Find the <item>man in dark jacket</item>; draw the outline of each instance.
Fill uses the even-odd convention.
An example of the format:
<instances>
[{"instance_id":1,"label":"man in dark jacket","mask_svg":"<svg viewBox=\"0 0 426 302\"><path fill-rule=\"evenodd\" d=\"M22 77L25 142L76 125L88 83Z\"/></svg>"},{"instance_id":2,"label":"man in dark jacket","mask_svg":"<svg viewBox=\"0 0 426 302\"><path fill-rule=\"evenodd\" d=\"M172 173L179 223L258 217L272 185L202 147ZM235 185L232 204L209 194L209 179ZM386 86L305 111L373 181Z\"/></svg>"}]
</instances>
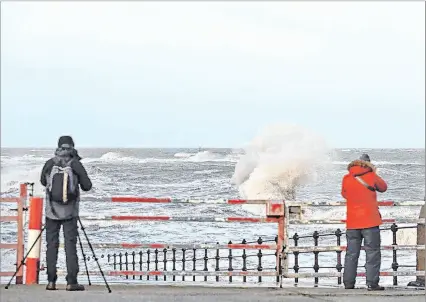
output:
<instances>
[{"instance_id":1,"label":"man in dark jacket","mask_svg":"<svg viewBox=\"0 0 426 302\"><path fill-rule=\"evenodd\" d=\"M78 284L77 277L79 270L77 251L76 246L77 242L78 228L77 223L79 214L80 188L84 191L88 191L92 189L92 184L82 163L80 162L81 158L74 146L74 142L71 136L63 136L59 138L58 145L54 157L48 160L43 167L40 180L42 185L46 187L46 197L45 204L47 255L46 256L48 281L47 290L56 290L57 273L56 269L59 244L59 234L61 226L63 227L67 267L67 285L66 290L71 291L82 291L85 289L83 285ZM66 202L58 202L49 198L54 195L49 194L49 188L53 187L51 173L53 168L69 166L76 178L76 197Z\"/></svg>"}]
</instances>

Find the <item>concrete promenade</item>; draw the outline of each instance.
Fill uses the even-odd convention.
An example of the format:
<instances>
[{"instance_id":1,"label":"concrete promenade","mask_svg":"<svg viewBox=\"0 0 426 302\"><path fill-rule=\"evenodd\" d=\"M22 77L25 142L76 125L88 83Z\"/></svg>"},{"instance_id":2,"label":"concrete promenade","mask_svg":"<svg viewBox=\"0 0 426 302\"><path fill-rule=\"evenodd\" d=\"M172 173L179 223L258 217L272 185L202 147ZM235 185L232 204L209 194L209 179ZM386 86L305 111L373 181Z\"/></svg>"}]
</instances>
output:
<instances>
[{"instance_id":1,"label":"concrete promenade","mask_svg":"<svg viewBox=\"0 0 426 302\"><path fill-rule=\"evenodd\" d=\"M11 285L6 291L4 284L0 286L0 302L69 302L102 302L135 301L169 302L174 301L208 302L225 301L239 302L254 301L295 301L299 302L330 301L360 302L371 301L395 302L399 301L410 302L425 302L425 290L418 290L401 288L397 289L388 289L382 292L369 292L365 289L345 290L341 288L266 288L210 287L192 286L155 286L149 285L145 286L131 285L111 285L112 293L108 293L106 287L101 285L86 286L86 292L67 292L64 285L58 285L58 290L53 292L45 290L45 285L24 286Z\"/></svg>"}]
</instances>

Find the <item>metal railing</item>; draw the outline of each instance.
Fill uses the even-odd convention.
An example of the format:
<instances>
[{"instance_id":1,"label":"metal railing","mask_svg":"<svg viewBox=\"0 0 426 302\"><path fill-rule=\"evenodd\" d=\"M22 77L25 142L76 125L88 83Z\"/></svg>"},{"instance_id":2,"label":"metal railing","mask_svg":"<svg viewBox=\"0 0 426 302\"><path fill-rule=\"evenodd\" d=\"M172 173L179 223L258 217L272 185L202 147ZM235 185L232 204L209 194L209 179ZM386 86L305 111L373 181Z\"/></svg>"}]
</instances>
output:
<instances>
[{"instance_id":1,"label":"metal railing","mask_svg":"<svg viewBox=\"0 0 426 302\"><path fill-rule=\"evenodd\" d=\"M284 278L294 278L294 283L299 284L299 278L314 278L314 285L318 287L319 277L333 278L337 277L338 286L342 284L343 271L344 265L342 262L342 254L347 248L341 244L341 237L346 233L339 228L332 232L327 232L321 233L315 230L312 234L300 236L297 232L290 238L291 242L287 242L284 253L288 257L293 256L294 264L292 268L293 273L284 273ZM397 240L397 231L403 229L417 229L417 225L412 225L398 226L397 223L406 224L412 223L425 224L424 219L382 219L384 226L380 228L381 232L392 231L392 245L381 245L381 250L388 251L392 251L392 260L391 271L381 271L380 276L393 276L393 285L398 285L398 276L424 276L425 272L412 270L408 271L398 271L399 268L416 268L416 265L402 265L398 263L398 250L403 251L408 251L425 250L425 245L398 245ZM346 202L291 202L287 203L288 208L297 207L298 219L288 220L287 229L291 226L307 224L343 224L346 220L307 220L301 219L302 212L308 207L328 207L345 206ZM404 202L382 201L377 203L381 207L407 207L420 206L424 205L424 201L410 201ZM336 252L336 264L334 267L330 266L320 266L319 261L320 254ZM313 266L300 266L299 259L300 254L313 253L314 257L314 262ZM323 237L335 237L336 246L319 246L319 238ZM312 245L300 246L300 240L309 238L313 240ZM300 272L301 269L312 269L314 272ZM365 273L358 273L357 277L365 277ZM319 272L320 269L328 269L328 272ZM362 251L369 248L361 246ZM359 269L364 266L358 266Z\"/></svg>"},{"instance_id":2,"label":"metal railing","mask_svg":"<svg viewBox=\"0 0 426 302\"><path fill-rule=\"evenodd\" d=\"M242 241L237 243L230 241L226 244L212 243L205 244L145 243L92 243L93 248L106 248L128 250L124 252L101 254L99 258L107 260L109 265L112 269L103 273L112 277L124 277L128 280L154 280L175 281L179 280L184 281L208 281L209 277L217 282L222 281L224 277L231 283L234 277L242 277L244 283L255 276L258 282L262 282L262 277L273 277L278 283L282 274L282 254L286 237L284 225L284 205L282 201L251 200L190 200L186 199L174 200L163 198L122 197L113 197L106 200L112 202L161 203L181 203L193 206L204 204L230 205L253 204L265 205L269 214L265 217L259 217L177 216L104 215L79 216L84 221L119 221L152 222L163 223L169 221L209 223L210 222L255 224L256 223L278 223L278 229L272 244L267 244L260 238L255 242ZM262 260L266 257L273 257L272 266L263 267ZM85 255L85 259L89 261L94 259ZM95 271L90 271L89 274L100 275ZM65 271L59 271L58 275L65 274ZM249 261L256 257L258 261ZM235 259L240 259L236 265ZM273 214L277 211L282 214ZM85 243L82 247L88 247ZM201 280L196 278L201 276Z\"/></svg>"},{"instance_id":3,"label":"metal railing","mask_svg":"<svg viewBox=\"0 0 426 302\"><path fill-rule=\"evenodd\" d=\"M271 278L281 286L284 279L294 279L294 283L298 284L301 278L313 278L316 287L319 283L319 278L337 278L337 284L342 284L342 273L344 266L342 258L346 248L342 243L342 238L345 234L341 227L331 231L320 232L316 230L310 234L301 235L297 232L289 237L288 231L302 225L325 224L323 225L345 224L345 219L322 220L305 218L303 213L306 207L326 207L344 206L346 202L292 202L257 200L223 199L211 200L129 197L118 196L105 199L97 199L97 201L117 203L152 203L167 204L178 203L193 207L201 204L230 205L256 204L265 206L267 210L267 217L230 217L208 216L196 217L187 215L183 216L102 215L81 216L82 221L110 221L116 223L123 221L167 223L171 222L206 223L210 222L243 223L251 224L260 223L278 223L277 233L271 237L250 238L233 240L226 243L199 243L195 244L181 243L112 242L108 243L92 243L93 248L114 250L101 253L99 258L103 259L110 268L104 274L116 278L126 278L123 280L176 281L223 281L234 282L237 277L244 282L264 282L264 278ZM399 269L416 267L398 263L398 251L417 250L424 250L424 245L397 245L397 231L403 229L415 229L417 225L398 226L402 223L425 223L418 219L394 219L384 218L383 232L392 231L392 245L382 245L381 249L392 252L392 260L391 271L382 271L380 276L393 276L393 285L398 285L398 276L415 276L424 275L423 271L408 271ZM424 201L395 202L391 201L380 201L379 207L410 207L423 205ZM326 253L336 253L336 266L320 266L320 256ZM301 263L300 254L313 254L314 262L311 267ZM319 245L319 238L335 238L335 245ZM302 240L312 239L311 245L300 245ZM81 260L91 261L94 257L84 255ZM293 257L294 266L289 267L289 257ZM97 271L90 271L90 275L99 275ZM274 214L273 207L278 207L278 212ZM357 276L364 277L365 273L360 272ZM300 271L307 269L313 270L312 272ZM63 271L58 271L59 275L66 273ZM282 214L276 214L282 210Z\"/></svg>"}]
</instances>

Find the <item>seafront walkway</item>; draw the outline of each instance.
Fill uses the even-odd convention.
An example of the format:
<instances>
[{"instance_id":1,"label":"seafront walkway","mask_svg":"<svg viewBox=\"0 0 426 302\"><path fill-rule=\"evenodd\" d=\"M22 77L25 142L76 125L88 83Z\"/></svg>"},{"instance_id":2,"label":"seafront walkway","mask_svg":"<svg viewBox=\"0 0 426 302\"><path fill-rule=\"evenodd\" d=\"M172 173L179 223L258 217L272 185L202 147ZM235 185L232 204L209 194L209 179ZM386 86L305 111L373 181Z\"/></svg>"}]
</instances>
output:
<instances>
[{"instance_id":1,"label":"seafront walkway","mask_svg":"<svg viewBox=\"0 0 426 302\"><path fill-rule=\"evenodd\" d=\"M205 302L228 301L236 302L259 301L285 301L310 302L317 301L362 302L366 301L407 302L425 302L425 290L419 290L403 288L391 288L381 292L369 292L365 289L345 290L341 288L299 288L295 287L285 288L273 288L257 287L253 288L233 287L174 286L111 285L112 292L108 293L106 287L102 285L86 286L86 292L65 292L65 285L58 285L58 291L45 291L45 285L12 285L7 291L2 284L0 291L0 302L72 302L105 302L136 301L169 302L173 301L192 302Z\"/></svg>"}]
</instances>

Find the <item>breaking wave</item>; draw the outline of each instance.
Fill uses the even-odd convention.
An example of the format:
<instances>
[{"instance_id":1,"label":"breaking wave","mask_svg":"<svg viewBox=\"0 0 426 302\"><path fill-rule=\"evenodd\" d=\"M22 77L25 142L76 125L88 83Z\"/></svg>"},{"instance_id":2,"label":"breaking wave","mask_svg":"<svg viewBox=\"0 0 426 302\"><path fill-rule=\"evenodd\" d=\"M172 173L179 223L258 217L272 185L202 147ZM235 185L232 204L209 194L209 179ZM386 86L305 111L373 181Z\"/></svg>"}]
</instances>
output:
<instances>
[{"instance_id":1,"label":"breaking wave","mask_svg":"<svg viewBox=\"0 0 426 302\"><path fill-rule=\"evenodd\" d=\"M276 199L295 200L296 189L300 186L315 180L318 169L329 163L328 152L329 151L324 140L316 134L296 125L272 125L263 130L245 149L245 153L236 164L234 173L231 180L238 188L242 197L248 199ZM258 206L246 205L245 208L260 215Z\"/></svg>"}]
</instances>

